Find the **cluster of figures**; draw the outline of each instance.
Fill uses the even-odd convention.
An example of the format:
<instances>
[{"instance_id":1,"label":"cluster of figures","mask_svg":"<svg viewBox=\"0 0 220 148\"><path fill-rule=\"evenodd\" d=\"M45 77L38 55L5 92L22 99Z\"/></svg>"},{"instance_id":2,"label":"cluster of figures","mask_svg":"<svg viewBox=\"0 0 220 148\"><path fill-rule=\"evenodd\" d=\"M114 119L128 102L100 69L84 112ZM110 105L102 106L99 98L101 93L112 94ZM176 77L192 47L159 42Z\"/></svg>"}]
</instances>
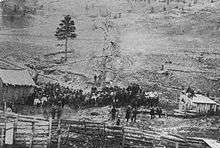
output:
<instances>
[{"instance_id":1,"label":"cluster of figures","mask_svg":"<svg viewBox=\"0 0 220 148\"><path fill-rule=\"evenodd\" d=\"M163 114L163 112L161 108L157 107L156 109L152 108L151 109L150 111L151 119L154 119L156 116L157 114L159 118L161 118Z\"/></svg>"},{"instance_id":2,"label":"cluster of figures","mask_svg":"<svg viewBox=\"0 0 220 148\"><path fill-rule=\"evenodd\" d=\"M138 111L138 108L136 107L132 107L129 105L126 109L126 110L125 116L126 122L132 121L130 122L136 122L137 118L137 115L142 112ZM151 108L149 114L150 112L151 119L154 119L156 116L157 114L159 118L161 118L163 114L163 112L161 108L157 107L155 110L155 108ZM117 117L117 113L118 111L115 106L113 106L110 113L111 114L111 118L114 122L117 118L116 125L120 125L121 121L119 117Z\"/></svg>"},{"instance_id":3,"label":"cluster of figures","mask_svg":"<svg viewBox=\"0 0 220 148\"><path fill-rule=\"evenodd\" d=\"M126 88L121 88L117 86L113 87L104 87L100 90L99 90L95 87L91 88L90 92L86 93L83 92L83 90L73 90L67 87L63 87L58 83L45 83L41 88L37 89L36 90L33 97L34 98L33 103L36 106L41 107L50 107L51 109L52 115L54 115L54 112L58 112L66 105L72 106L77 108L88 107L95 107L93 106L101 107L105 106L112 105L116 107L125 107L130 105L133 108L137 108L141 106L148 106L149 108L157 106L159 102L159 98L158 96L154 96L150 97L149 96L146 92L147 91L143 91L138 84L132 84L130 85ZM61 113L56 113L59 114Z\"/></svg>"},{"instance_id":4,"label":"cluster of figures","mask_svg":"<svg viewBox=\"0 0 220 148\"><path fill-rule=\"evenodd\" d=\"M131 121L132 122L136 122L137 116L138 112L139 113L137 108L133 108L129 105L126 110L126 113L125 118L128 123L130 119ZM118 110L117 110L115 106L113 106L110 113L111 115L111 120L114 121L117 119L116 124L117 125L119 126L121 123L121 121L119 117L117 117Z\"/></svg>"}]
</instances>

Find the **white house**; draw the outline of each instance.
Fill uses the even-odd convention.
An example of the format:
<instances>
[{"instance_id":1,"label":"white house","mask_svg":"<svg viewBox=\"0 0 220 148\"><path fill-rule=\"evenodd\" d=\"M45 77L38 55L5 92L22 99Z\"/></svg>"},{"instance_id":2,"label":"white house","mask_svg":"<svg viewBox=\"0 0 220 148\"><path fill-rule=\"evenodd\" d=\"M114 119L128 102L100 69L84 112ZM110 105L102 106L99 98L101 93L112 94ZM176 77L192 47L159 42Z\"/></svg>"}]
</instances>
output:
<instances>
[{"instance_id":1,"label":"white house","mask_svg":"<svg viewBox=\"0 0 220 148\"><path fill-rule=\"evenodd\" d=\"M180 96L179 101L179 110L184 112L186 111L190 111L195 112L201 114L207 113L211 111L212 111L216 112L217 108L217 106L218 104L214 101L208 97L205 96L200 94L196 94L192 96L190 96L190 95L186 93L187 94L182 93Z\"/></svg>"}]
</instances>

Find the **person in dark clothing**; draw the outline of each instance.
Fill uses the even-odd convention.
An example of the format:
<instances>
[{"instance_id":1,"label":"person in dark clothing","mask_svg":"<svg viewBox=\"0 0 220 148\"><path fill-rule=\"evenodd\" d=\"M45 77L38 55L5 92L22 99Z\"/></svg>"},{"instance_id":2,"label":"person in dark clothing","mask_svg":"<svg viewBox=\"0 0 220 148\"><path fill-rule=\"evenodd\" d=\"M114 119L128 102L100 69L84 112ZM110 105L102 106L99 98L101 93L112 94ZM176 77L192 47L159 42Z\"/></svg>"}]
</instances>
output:
<instances>
[{"instance_id":1,"label":"person in dark clothing","mask_svg":"<svg viewBox=\"0 0 220 148\"><path fill-rule=\"evenodd\" d=\"M114 105L111 111L111 117L114 122L115 119L117 110L116 109Z\"/></svg>"},{"instance_id":2,"label":"person in dark clothing","mask_svg":"<svg viewBox=\"0 0 220 148\"><path fill-rule=\"evenodd\" d=\"M162 114L162 109L161 108L157 108L157 113L159 117L160 119Z\"/></svg>"},{"instance_id":3,"label":"person in dark clothing","mask_svg":"<svg viewBox=\"0 0 220 148\"><path fill-rule=\"evenodd\" d=\"M150 111L151 119L154 119L155 115L155 111L153 107Z\"/></svg>"},{"instance_id":4,"label":"person in dark clothing","mask_svg":"<svg viewBox=\"0 0 220 148\"><path fill-rule=\"evenodd\" d=\"M57 119L60 119L62 114L62 109L60 105L59 105L57 109Z\"/></svg>"},{"instance_id":5,"label":"person in dark clothing","mask_svg":"<svg viewBox=\"0 0 220 148\"><path fill-rule=\"evenodd\" d=\"M120 126L120 119L117 119L116 125L119 126Z\"/></svg>"},{"instance_id":6,"label":"person in dark clothing","mask_svg":"<svg viewBox=\"0 0 220 148\"><path fill-rule=\"evenodd\" d=\"M137 108L134 108L132 112L132 119L131 117L132 122L136 122L137 115L138 113Z\"/></svg>"},{"instance_id":7,"label":"person in dark clothing","mask_svg":"<svg viewBox=\"0 0 220 148\"><path fill-rule=\"evenodd\" d=\"M94 77L94 82L97 82L97 78L98 78L96 74Z\"/></svg>"},{"instance_id":8,"label":"person in dark clothing","mask_svg":"<svg viewBox=\"0 0 220 148\"><path fill-rule=\"evenodd\" d=\"M56 114L56 107L53 103L51 110L52 119L54 119Z\"/></svg>"},{"instance_id":9,"label":"person in dark clothing","mask_svg":"<svg viewBox=\"0 0 220 148\"><path fill-rule=\"evenodd\" d=\"M131 115L131 109L129 105L126 111L126 116L125 117L127 121L128 123Z\"/></svg>"}]
</instances>

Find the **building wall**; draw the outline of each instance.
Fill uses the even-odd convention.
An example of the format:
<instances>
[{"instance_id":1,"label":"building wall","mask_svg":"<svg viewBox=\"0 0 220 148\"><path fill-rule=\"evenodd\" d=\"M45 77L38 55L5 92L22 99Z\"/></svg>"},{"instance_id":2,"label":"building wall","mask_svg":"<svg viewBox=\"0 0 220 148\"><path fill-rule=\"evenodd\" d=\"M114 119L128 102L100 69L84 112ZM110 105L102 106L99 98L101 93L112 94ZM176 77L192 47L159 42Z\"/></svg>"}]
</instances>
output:
<instances>
[{"instance_id":1,"label":"building wall","mask_svg":"<svg viewBox=\"0 0 220 148\"><path fill-rule=\"evenodd\" d=\"M3 105L4 107L3 100L3 91L2 86L3 88L2 80L0 78L0 102L1 102L0 106L3 111Z\"/></svg>"},{"instance_id":2,"label":"building wall","mask_svg":"<svg viewBox=\"0 0 220 148\"><path fill-rule=\"evenodd\" d=\"M32 93L33 95L34 89L35 88L28 86L19 86L7 85L3 84L1 87L1 94L0 94L3 101L10 102L21 102L26 101L27 97L29 97Z\"/></svg>"},{"instance_id":3,"label":"building wall","mask_svg":"<svg viewBox=\"0 0 220 148\"><path fill-rule=\"evenodd\" d=\"M211 109L212 108L214 112L216 112L217 106L218 105L212 104L197 104L197 108L196 109L197 113L208 113Z\"/></svg>"}]
</instances>

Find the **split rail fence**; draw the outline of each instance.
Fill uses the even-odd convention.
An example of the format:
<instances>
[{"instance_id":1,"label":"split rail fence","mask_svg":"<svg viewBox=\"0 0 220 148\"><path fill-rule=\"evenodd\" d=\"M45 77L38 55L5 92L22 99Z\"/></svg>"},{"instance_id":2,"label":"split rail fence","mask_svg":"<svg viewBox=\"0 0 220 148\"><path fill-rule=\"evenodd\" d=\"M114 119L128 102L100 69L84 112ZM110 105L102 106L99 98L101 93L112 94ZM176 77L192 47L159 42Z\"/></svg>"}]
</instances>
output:
<instances>
[{"instance_id":1,"label":"split rail fence","mask_svg":"<svg viewBox=\"0 0 220 148\"><path fill-rule=\"evenodd\" d=\"M112 147L119 148L128 146L133 147L143 146L146 147L154 147L185 148L206 148L204 141L198 139L192 138L186 138L176 135L166 134L164 135L158 132L152 131L141 130L137 128L130 127L114 126L103 123L99 123L84 121L62 120L56 120L40 118L35 117L12 114L0 113L0 131L1 137L0 143L2 148L5 145L17 145L19 146L33 148L37 146L48 148L56 147L61 148L65 146L68 147Z\"/></svg>"}]
</instances>

